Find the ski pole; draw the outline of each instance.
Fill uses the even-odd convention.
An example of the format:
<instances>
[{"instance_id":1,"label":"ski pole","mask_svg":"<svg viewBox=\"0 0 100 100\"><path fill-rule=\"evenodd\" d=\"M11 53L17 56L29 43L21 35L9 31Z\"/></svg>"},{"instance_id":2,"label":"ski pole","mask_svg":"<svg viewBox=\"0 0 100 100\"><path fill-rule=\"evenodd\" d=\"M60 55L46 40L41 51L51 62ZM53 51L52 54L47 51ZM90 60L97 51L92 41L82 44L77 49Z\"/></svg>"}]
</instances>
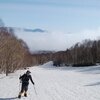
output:
<instances>
[{"instance_id":1,"label":"ski pole","mask_svg":"<svg viewBox=\"0 0 100 100\"><path fill-rule=\"evenodd\" d=\"M19 92L20 90L20 82L19 84Z\"/></svg>"},{"instance_id":2,"label":"ski pole","mask_svg":"<svg viewBox=\"0 0 100 100\"><path fill-rule=\"evenodd\" d=\"M35 87L34 85L34 89L36 96L37 94Z\"/></svg>"}]
</instances>

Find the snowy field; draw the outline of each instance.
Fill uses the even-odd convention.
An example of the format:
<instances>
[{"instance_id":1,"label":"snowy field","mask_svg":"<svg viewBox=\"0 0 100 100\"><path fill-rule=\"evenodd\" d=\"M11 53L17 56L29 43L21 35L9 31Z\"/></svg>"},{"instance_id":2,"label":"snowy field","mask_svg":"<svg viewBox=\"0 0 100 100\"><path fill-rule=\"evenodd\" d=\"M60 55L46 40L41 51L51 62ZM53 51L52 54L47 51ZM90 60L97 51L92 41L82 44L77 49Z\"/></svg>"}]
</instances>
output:
<instances>
[{"instance_id":1,"label":"snowy field","mask_svg":"<svg viewBox=\"0 0 100 100\"><path fill-rule=\"evenodd\" d=\"M28 93L28 97L22 97L21 100L100 100L100 66L84 67L85 68L80 67L76 68L77 67L58 67L60 68L53 67L51 62L48 63L43 65L30 68L31 74L35 83L35 85L36 93L34 90L34 86L30 83ZM18 96L19 92L21 86L18 77L27 71L25 70L21 70L16 72L13 74L8 75L10 76L5 77L5 75L0 75L0 100L18 100L18 98L15 98Z\"/></svg>"}]
</instances>

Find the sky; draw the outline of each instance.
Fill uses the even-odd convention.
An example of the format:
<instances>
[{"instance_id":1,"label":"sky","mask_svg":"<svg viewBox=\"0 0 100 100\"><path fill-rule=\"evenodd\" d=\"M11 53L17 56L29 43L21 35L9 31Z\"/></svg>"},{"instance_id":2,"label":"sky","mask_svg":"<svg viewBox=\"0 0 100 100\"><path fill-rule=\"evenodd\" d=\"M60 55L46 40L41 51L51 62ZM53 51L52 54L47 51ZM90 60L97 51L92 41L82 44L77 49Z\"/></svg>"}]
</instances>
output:
<instances>
[{"instance_id":1,"label":"sky","mask_svg":"<svg viewBox=\"0 0 100 100\"><path fill-rule=\"evenodd\" d=\"M35 50L67 50L65 49L71 46L77 42L79 42L85 39L98 39L98 38L100 34L100 0L0 0L0 17L4 22L6 26L15 27L26 28L33 29L38 28L49 31L45 33L37 33L19 32L15 34L19 36L17 37L24 39L27 44L28 44L30 49L34 51Z\"/></svg>"}]
</instances>

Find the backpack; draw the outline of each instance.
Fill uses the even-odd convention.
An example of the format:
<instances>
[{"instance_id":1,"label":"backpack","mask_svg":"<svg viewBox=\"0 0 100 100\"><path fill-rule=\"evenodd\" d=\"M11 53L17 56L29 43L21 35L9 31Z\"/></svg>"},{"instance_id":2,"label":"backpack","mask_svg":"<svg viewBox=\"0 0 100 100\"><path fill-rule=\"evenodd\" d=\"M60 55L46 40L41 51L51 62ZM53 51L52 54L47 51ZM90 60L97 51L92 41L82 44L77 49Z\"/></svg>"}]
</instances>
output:
<instances>
[{"instance_id":1,"label":"backpack","mask_svg":"<svg viewBox=\"0 0 100 100\"><path fill-rule=\"evenodd\" d=\"M29 83L29 80L30 76L26 74L25 74L20 77L20 78L23 84L24 83Z\"/></svg>"}]
</instances>

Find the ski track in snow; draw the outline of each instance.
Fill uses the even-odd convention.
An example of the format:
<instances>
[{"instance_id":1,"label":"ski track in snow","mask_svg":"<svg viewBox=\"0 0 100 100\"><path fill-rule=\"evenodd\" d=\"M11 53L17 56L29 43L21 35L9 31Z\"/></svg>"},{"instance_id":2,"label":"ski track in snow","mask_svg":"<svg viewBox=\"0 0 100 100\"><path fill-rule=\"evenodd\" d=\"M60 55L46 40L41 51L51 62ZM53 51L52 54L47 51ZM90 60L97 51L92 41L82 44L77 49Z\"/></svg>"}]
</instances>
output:
<instances>
[{"instance_id":1,"label":"ski track in snow","mask_svg":"<svg viewBox=\"0 0 100 100\"><path fill-rule=\"evenodd\" d=\"M35 93L33 85L32 86L31 81L29 85L28 96L29 97L23 97L19 100L100 100L100 66L86 67L82 68L82 67L75 68L77 67L71 68L73 67L62 67L54 68L48 64L46 65L45 65L33 67L30 68L31 74L35 83L35 85L36 93ZM18 96L21 85L19 81L19 77L21 73L21 76L27 70L21 70L14 73L13 73L6 77L3 76L5 75L0 75L0 100L18 100L20 99L16 98Z\"/></svg>"}]
</instances>

